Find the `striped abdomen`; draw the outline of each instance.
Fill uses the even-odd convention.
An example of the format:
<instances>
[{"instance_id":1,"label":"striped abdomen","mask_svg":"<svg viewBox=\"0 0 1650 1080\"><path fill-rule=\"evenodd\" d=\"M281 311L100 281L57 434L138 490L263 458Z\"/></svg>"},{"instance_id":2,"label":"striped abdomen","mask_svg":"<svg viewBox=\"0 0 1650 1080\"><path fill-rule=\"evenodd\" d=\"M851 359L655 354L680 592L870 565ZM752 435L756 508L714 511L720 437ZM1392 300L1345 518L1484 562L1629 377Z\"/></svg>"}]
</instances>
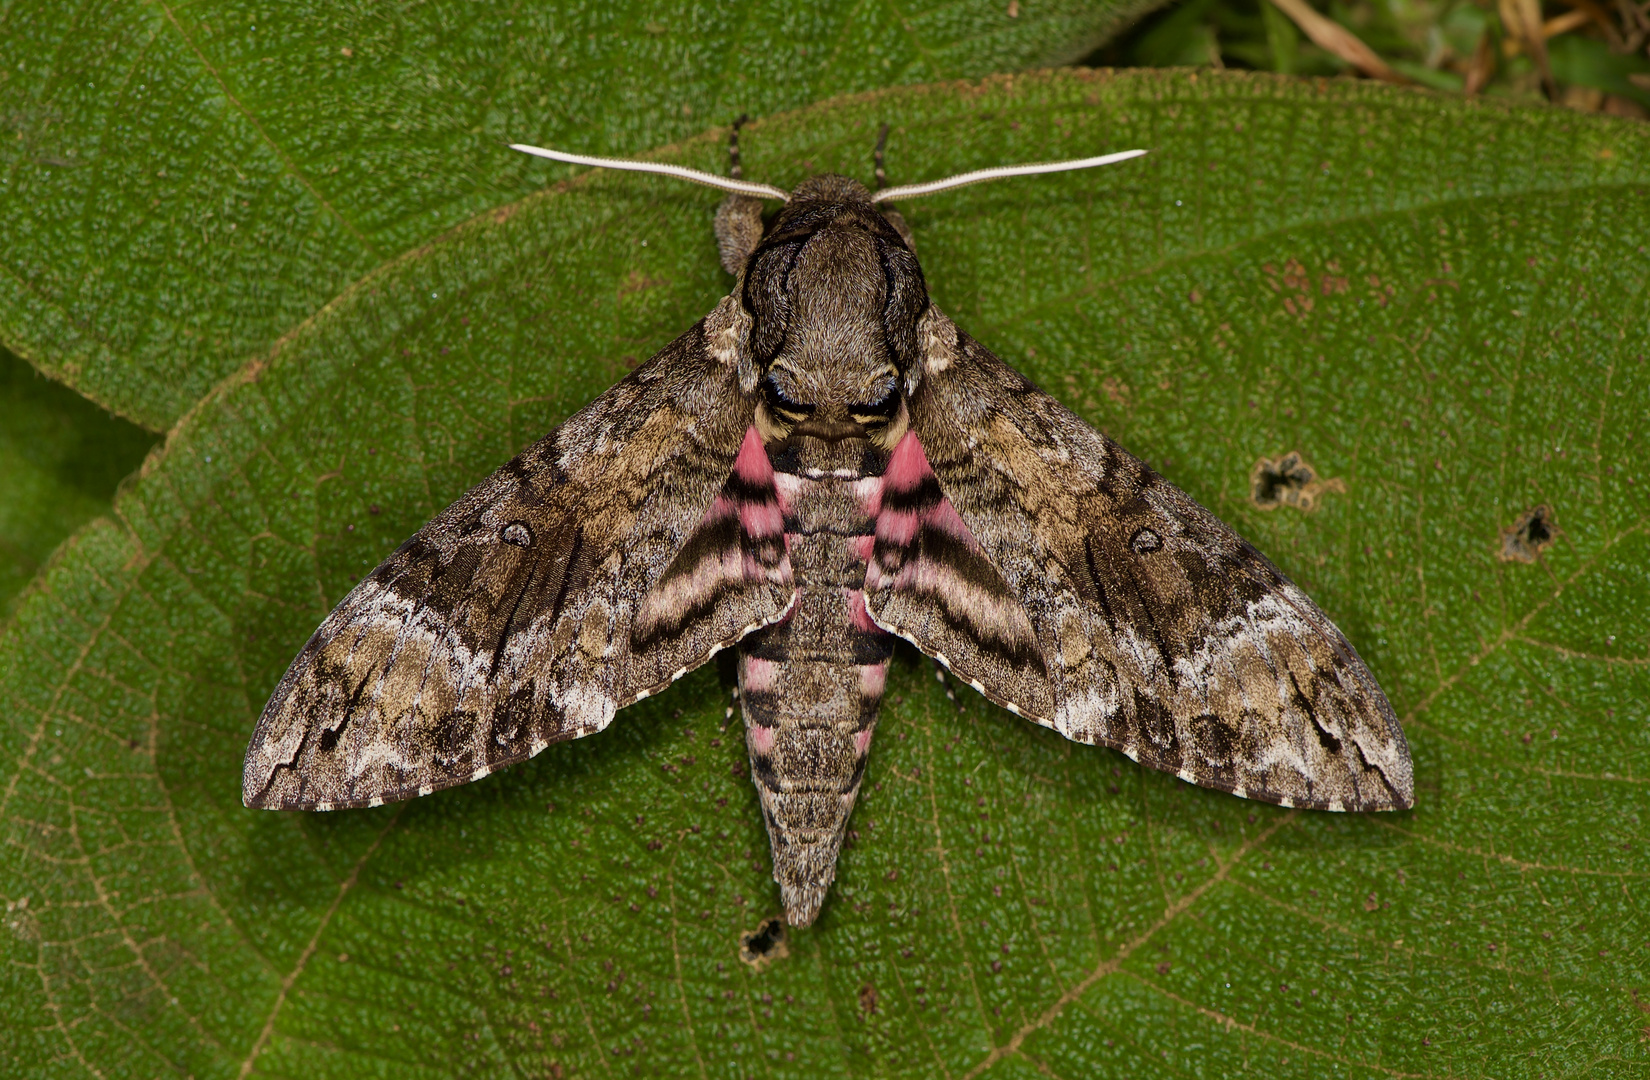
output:
<instances>
[{"instance_id":1,"label":"striped abdomen","mask_svg":"<svg viewBox=\"0 0 1650 1080\"><path fill-rule=\"evenodd\" d=\"M786 619L747 636L739 644L739 679L753 778L760 796L772 846L775 876L791 925L811 924L831 883L845 827L856 798L877 716L893 641L867 614L863 591L885 458L859 439L829 443L800 438L775 455L775 482L798 599Z\"/></svg>"}]
</instances>

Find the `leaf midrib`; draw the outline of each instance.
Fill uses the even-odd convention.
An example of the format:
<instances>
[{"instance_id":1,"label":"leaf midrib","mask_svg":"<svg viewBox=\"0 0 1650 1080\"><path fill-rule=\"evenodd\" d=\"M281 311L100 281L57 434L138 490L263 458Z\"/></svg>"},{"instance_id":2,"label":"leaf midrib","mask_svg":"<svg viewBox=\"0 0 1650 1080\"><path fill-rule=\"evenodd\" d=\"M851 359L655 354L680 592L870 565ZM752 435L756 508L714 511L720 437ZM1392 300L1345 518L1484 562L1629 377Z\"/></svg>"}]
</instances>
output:
<instances>
[{"instance_id":1,"label":"leaf midrib","mask_svg":"<svg viewBox=\"0 0 1650 1080\"><path fill-rule=\"evenodd\" d=\"M203 70L216 84L225 101L246 121L280 162L285 172L297 181L319 208L339 223L372 258L379 260L383 258L371 241L317 189L310 177L299 167L279 141L272 136L261 121L230 87L226 78L206 56L200 47L179 22L168 2L157 0L157 5L180 40L192 53Z\"/></svg>"}]
</instances>

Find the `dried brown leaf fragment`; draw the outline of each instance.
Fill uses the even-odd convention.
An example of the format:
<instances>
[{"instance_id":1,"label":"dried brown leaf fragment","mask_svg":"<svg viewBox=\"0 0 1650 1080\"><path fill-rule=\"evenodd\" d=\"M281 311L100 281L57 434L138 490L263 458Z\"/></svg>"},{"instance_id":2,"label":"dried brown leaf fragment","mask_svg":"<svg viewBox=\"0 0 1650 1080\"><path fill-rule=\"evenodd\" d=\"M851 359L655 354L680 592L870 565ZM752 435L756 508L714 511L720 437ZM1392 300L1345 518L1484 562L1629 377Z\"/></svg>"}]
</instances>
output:
<instances>
[{"instance_id":1,"label":"dried brown leaf fragment","mask_svg":"<svg viewBox=\"0 0 1650 1080\"><path fill-rule=\"evenodd\" d=\"M1366 76L1397 84L1407 84L1411 81L1394 70L1351 31L1315 10L1304 0L1270 0L1273 4L1299 26L1309 39L1322 48L1354 67Z\"/></svg>"}]
</instances>

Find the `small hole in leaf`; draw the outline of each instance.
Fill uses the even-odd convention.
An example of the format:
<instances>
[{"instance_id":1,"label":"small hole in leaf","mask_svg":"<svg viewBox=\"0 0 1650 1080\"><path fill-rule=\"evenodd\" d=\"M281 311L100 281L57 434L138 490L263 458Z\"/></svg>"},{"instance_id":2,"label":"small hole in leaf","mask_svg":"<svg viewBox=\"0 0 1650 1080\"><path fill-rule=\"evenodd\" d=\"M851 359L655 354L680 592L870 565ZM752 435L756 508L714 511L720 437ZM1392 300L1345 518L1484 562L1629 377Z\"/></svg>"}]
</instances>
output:
<instances>
[{"instance_id":1,"label":"small hole in leaf","mask_svg":"<svg viewBox=\"0 0 1650 1080\"><path fill-rule=\"evenodd\" d=\"M1260 458L1252 468L1249 476L1252 503L1260 509L1268 510L1290 505L1306 513L1314 510L1321 495L1331 491L1345 493L1346 485L1340 478L1322 479L1315 468L1297 452L1291 451L1276 459Z\"/></svg>"},{"instance_id":2,"label":"small hole in leaf","mask_svg":"<svg viewBox=\"0 0 1650 1080\"><path fill-rule=\"evenodd\" d=\"M788 947L786 943L786 925L782 917L774 916L762 922L755 930L741 934L739 954L742 961L760 971L770 963L788 956Z\"/></svg>"},{"instance_id":3,"label":"small hole in leaf","mask_svg":"<svg viewBox=\"0 0 1650 1080\"><path fill-rule=\"evenodd\" d=\"M1501 561L1534 563L1541 552L1550 546L1558 531L1549 506L1542 504L1527 511L1510 525L1500 529L1500 548L1496 555Z\"/></svg>"}]
</instances>

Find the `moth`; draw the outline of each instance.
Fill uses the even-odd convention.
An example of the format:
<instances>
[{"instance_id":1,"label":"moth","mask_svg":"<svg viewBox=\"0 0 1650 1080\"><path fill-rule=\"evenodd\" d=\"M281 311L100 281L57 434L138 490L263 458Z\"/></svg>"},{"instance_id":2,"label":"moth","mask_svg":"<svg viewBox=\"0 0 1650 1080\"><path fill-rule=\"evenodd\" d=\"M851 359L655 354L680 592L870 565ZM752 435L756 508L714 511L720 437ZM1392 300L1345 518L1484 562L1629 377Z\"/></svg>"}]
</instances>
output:
<instances>
[{"instance_id":1,"label":"moth","mask_svg":"<svg viewBox=\"0 0 1650 1080\"><path fill-rule=\"evenodd\" d=\"M1286 806L1336 811L1392 810L1413 805L1412 764L1399 722L1368 669L1329 618L1270 562L1219 519L970 338L931 302L907 224L889 203L981 180L1105 164L1141 153L980 171L932 183L886 188L878 141L876 192L843 175L814 175L789 192L741 178L735 128L730 178L667 165L518 149L577 164L663 173L729 190L714 220L722 264L737 282L715 309L634 372L448 507L355 587L305 644L264 709L245 757L242 794L247 807L318 810L380 805L467 783L563 741L603 731L619 709L658 692L723 649L734 646L748 751L788 923L810 925L825 899L864 771L895 639L902 637L1009 712L1205 787Z\"/></svg>"}]
</instances>

